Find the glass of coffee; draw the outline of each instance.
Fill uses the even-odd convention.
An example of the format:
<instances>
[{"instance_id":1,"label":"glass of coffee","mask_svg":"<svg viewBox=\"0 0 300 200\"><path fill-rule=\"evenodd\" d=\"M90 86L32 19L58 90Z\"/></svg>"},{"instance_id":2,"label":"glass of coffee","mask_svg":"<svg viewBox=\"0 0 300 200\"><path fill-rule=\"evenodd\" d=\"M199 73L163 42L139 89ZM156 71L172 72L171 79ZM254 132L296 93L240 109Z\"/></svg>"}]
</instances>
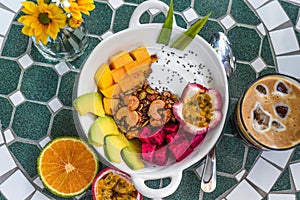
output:
<instances>
[{"instance_id":1,"label":"glass of coffee","mask_svg":"<svg viewBox=\"0 0 300 200\"><path fill-rule=\"evenodd\" d=\"M300 81L295 78L286 75L275 73L277 74L270 74L262 76L255 80L245 91L238 102L233 117L233 122L239 134L244 140L244 141L252 146L265 150L282 150L289 149L299 144L300 144Z\"/></svg>"}]
</instances>

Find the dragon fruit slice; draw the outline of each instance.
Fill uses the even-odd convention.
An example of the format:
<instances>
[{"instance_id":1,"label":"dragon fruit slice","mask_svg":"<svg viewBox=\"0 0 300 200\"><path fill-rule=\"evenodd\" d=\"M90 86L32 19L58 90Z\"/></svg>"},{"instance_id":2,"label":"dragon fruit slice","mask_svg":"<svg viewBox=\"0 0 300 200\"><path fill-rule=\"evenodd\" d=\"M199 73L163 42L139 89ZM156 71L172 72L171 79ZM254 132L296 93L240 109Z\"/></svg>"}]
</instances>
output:
<instances>
[{"instance_id":1,"label":"dragon fruit slice","mask_svg":"<svg viewBox=\"0 0 300 200\"><path fill-rule=\"evenodd\" d=\"M180 157L175 160L178 162L180 162L181 161L194 151L194 148L189 147L188 150L187 148L185 152L184 150L184 153L180 156L178 156Z\"/></svg>"},{"instance_id":2,"label":"dragon fruit slice","mask_svg":"<svg viewBox=\"0 0 300 200\"><path fill-rule=\"evenodd\" d=\"M179 122L175 123L171 123L165 124L163 128L166 133L173 133L178 131L179 127Z\"/></svg>"},{"instance_id":3,"label":"dragon fruit slice","mask_svg":"<svg viewBox=\"0 0 300 200\"><path fill-rule=\"evenodd\" d=\"M142 151L142 156L143 160L147 161L148 162L153 163L154 159L154 154L156 149L156 145L147 143L142 143L141 147Z\"/></svg>"},{"instance_id":4,"label":"dragon fruit slice","mask_svg":"<svg viewBox=\"0 0 300 200\"><path fill-rule=\"evenodd\" d=\"M177 120L183 124L184 129L190 133L195 134L204 134L218 125L222 118L222 114L221 110L222 106L222 101L221 94L217 90L213 89L209 89L199 84L195 83L189 83L185 88L182 94L181 100L176 102L173 106L173 113Z\"/></svg>"},{"instance_id":5,"label":"dragon fruit slice","mask_svg":"<svg viewBox=\"0 0 300 200\"><path fill-rule=\"evenodd\" d=\"M176 136L177 134L177 132L170 132L166 134L166 143L168 144L172 142Z\"/></svg>"},{"instance_id":6,"label":"dragon fruit slice","mask_svg":"<svg viewBox=\"0 0 300 200\"><path fill-rule=\"evenodd\" d=\"M159 129L155 130L150 136L149 134L149 140L151 143L156 145L159 146L163 144L165 140L165 133L163 129Z\"/></svg>"},{"instance_id":7,"label":"dragon fruit slice","mask_svg":"<svg viewBox=\"0 0 300 200\"><path fill-rule=\"evenodd\" d=\"M137 136L139 140L143 143L151 143L150 140L149 136L152 134L152 130L148 127L147 126L143 127L140 131Z\"/></svg>"},{"instance_id":8,"label":"dragon fruit slice","mask_svg":"<svg viewBox=\"0 0 300 200\"><path fill-rule=\"evenodd\" d=\"M201 135L196 135L192 140L190 146L190 148L194 148L193 149L197 147L204 139L205 138L205 134L199 134Z\"/></svg>"},{"instance_id":9,"label":"dragon fruit slice","mask_svg":"<svg viewBox=\"0 0 300 200\"><path fill-rule=\"evenodd\" d=\"M168 156L168 150L166 146L164 146L156 150L154 156L154 160L155 164L159 165L160 166L165 166L167 164Z\"/></svg>"},{"instance_id":10,"label":"dragon fruit slice","mask_svg":"<svg viewBox=\"0 0 300 200\"><path fill-rule=\"evenodd\" d=\"M190 143L186 138L185 140L175 139L169 146L169 150L172 155L174 156L175 160L179 162L179 161L183 160L182 159L181 155L182 157L189 147Z\"/></svg>"},{"instance_id":11,"label":"dragon fruit slice","mask_svg":"<svg viewBox=\"0 0 300 200\"><path fill-rule=\"evenodd\" d=\"M188 139L190 139L186 136L190 135L190 134L186 132L183 128L179 128L177 132L172 132L167 134L166 136L166 140L167 144L171 143L175 140L178 141L182 141Z\"/></svg>"}]
</instances>

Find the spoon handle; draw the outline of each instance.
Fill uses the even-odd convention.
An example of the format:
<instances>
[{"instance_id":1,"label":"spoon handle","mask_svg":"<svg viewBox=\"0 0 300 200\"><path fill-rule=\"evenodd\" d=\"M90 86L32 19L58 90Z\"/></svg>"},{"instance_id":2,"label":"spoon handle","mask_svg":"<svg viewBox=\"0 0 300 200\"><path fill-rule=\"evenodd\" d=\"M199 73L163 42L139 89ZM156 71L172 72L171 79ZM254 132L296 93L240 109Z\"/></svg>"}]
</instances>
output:
<instances>
[{"instance_id":1,"label":"spoon handle","mask_svg":"<svg viewBox=\"0 0 300 200\"><path fill-rule=\"evenodd\" d=\"M214 191L214 190L216 187L216 150L215 145L209 152L207 155L205 164L202 176L201 183L201 189L205 192L209 192L207 193Z\"/></svg>"}]
</instances>

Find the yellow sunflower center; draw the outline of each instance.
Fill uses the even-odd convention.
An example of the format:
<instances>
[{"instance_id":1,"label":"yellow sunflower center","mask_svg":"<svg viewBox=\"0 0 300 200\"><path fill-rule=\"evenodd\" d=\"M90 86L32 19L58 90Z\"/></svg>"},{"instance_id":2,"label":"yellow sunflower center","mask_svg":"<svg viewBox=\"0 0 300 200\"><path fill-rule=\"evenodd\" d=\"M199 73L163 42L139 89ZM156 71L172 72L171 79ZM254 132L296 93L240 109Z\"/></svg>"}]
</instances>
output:
<instances>
[{"instance_id":1,"label":"yellow sunflower center","mask_svg":"<svg viewBox=\"0 0 300 200\"><path fill-rule=\"evenodd\" d=\"M41 24L42 23L44 25L46 25L50 23L51 21L51 19L49 18L47 13L40 13L38 18Z\"/></svg>"}]
</instances>

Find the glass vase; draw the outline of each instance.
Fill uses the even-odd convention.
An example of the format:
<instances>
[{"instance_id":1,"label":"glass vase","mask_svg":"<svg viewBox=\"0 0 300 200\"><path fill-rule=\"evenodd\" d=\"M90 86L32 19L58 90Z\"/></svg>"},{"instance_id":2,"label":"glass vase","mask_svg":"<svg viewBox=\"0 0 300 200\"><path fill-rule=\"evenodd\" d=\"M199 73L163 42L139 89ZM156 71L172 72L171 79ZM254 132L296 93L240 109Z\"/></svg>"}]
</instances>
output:
<instances>
[{"instance_id":1,"label":"glass vase","mask_svg":"<svg viewBox=\"0 0 300 200\"><path fill-rule=\"evenodd\" d=\"M87 32L87 28L86 30L85 26L83 22L78 28L72 28L67 25L67 26L62 29L61 30L58 34L57 38L54 40L53 39L49 37L48 40L47 44L45 45L41 42L36 43L35 37L34 36L32 37L34 45L35 45L40 53L47 59L51 61L60 62L65 62L72 61L79 57L79 56L83 54L88 45Z\"/></svg>"}]
</instances>

